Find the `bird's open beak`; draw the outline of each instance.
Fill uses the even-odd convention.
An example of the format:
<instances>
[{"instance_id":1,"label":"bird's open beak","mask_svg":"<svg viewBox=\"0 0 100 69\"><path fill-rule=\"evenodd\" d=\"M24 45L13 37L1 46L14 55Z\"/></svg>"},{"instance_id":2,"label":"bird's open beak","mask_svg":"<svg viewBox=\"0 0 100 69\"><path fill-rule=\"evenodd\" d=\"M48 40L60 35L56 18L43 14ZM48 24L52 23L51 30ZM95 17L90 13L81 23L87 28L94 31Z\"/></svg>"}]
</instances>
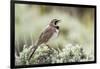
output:
<instances>
[{"instance_id":1,"label":"bird's open beak","mask_svg":"<svg viewBox=\"0 0 100 69\"><path fill-rule=\"evenodd\" d=\"M57 24L58 23L62 20L57 20Z\"/></svg>"},{"instance_id":2,"label":"bird's open beak","mask_svg":"<svg viewBox=\"0 0 100 69\"><path fill-rule=\"evenodd\" d=\"M61 21L59 20L57 20L57 23Z\"/></svg>"}]
</instances>

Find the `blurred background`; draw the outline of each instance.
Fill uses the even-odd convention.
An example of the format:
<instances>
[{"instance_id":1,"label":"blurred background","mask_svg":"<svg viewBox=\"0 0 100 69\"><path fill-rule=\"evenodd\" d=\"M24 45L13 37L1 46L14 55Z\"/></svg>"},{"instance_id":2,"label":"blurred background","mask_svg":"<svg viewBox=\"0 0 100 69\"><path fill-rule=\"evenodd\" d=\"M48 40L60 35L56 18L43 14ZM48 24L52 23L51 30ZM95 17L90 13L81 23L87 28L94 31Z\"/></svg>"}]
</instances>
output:
<instances>
[{"instance_id":1,"label":"blurred background","mask_svg":"<svg viewBox=\"0 0 100 69\"><path fill-rule=\"evenodd\" d=\"M82 47L83 47L86 53L91 55L94 56L94 8L74 7L57 6L41 5L34 5L20 4L16 4L15 7L15 46L17 55L19 55L18 51L19 52L23 51L24 44L25 45L29 46L34 45L42 31L48 24L53 19L59 19L62 21L59 23L60 29L60 33L57 39L50 43L48 44L51 46L55 49L56 49L60 48L58 49L62 50L68 46L68 44L71 44L73 46L77 45L77 44Z\"/></svg>"}]
</instances>

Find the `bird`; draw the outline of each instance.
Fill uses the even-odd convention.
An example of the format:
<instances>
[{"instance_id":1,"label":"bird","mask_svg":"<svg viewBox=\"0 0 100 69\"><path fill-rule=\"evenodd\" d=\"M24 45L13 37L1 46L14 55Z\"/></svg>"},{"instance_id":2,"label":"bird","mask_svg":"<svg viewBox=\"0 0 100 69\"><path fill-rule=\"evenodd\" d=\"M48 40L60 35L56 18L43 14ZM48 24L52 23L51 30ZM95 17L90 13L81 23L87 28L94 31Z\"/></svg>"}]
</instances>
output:
<instances>
[{"instance_id":1,"label":"bird","mask_svg":"<svg viewBox=\"0 0 100 69\"><path fill-rule=\"evenodd\" d=\"M39 37L36 44L34 45L34 49L32 49L32 53L29 55L29 59L28 59L29 61L32 57L34 53L38 47L39 46L42 44L46 44L45 45L49 47L47 48L50 48L51 50L51 48L47 43L51 40L56 38L59 34L59 28L58 24L60 20L56 19L52 19L50 23L44 28Z\"/></svg>"}]
</instances>

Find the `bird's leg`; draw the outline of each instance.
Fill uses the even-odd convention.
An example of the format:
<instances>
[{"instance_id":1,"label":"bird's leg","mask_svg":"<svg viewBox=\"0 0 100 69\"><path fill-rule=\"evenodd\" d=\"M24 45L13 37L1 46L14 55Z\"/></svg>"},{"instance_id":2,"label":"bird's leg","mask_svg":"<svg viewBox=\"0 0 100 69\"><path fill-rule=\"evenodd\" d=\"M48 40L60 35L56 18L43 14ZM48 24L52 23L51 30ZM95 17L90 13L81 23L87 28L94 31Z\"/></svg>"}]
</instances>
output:
<instances>
[{"instance_id":1,"label":"bird's leg","mask_svg":"<svg viewBox=\"0 0 100 69\"><path fill-rule=\"evenodd\" d=\"M46 45L51 51L52 49L47 43Z\"/></svg>"},{"instance_id":2,"label":"bird's leg","mask_svg":"<svg viewBox=\"0 0 100 69\"><path fill-rule=\"evenodd\" d=\"M54 52L54 48L53 50L47 43L46 45L49 49L49 53L52 54Z\"/></svg>"}]
</instances>

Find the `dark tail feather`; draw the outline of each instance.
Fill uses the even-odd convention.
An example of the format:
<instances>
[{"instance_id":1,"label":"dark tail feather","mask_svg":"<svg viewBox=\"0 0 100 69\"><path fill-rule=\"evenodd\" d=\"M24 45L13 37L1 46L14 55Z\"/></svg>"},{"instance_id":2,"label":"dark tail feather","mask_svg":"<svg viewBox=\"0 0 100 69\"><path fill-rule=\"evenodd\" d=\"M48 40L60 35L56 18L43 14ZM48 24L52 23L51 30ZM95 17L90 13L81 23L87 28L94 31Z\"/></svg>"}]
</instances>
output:
<instances>
[{"instance_id":1,"label":"dark tail feather","mask_svg":"<svg viewBox=\"0 0 100 69\"><path fill-rule=\"evenodd\" d=\"M28 61L30 61L33 55L38 47L37 45L33 47L35 48L33 49L31 55L30 53L29 57Z\"/></svg>"}]
</instances>

